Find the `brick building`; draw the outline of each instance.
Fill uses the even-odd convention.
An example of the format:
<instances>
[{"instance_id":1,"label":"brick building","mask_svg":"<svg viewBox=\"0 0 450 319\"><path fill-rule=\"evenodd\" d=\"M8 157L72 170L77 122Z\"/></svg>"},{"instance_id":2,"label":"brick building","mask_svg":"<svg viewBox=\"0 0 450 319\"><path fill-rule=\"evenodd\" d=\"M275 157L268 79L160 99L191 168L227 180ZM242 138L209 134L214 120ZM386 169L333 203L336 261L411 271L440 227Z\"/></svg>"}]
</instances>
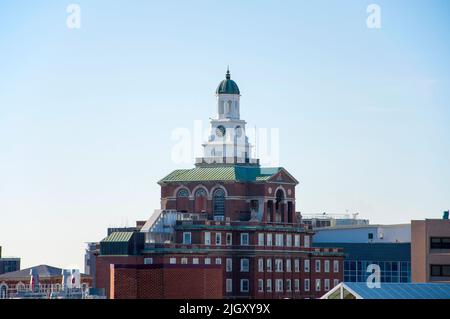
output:
<instances>
[{"instance_id":1,"label":"brick building","mask_svg":"<svg viewBox=\"0 0 450 319\"><path fill-rule=\"evenodd\" d=\"M261 167L258 160L250 157L251 146L245 133L245 121L240 119L240 90L227 71L226 78L217 87L217 117L211 120L211 134L204 146L204 157L196 160L196 166L191 169L176 170L159 181L161 188L161 206L138 232L115 232L100 242L100 253L96 259L96 287L107 289L110 298L265 298L318 298L342 281L343 251L336 248L312 248L313 232L310 227L302 223L300 214L295 211L295 188L299 182L283 167ZM196 278L208 278L209 285L201 285L202 280L195 280L195 288L187 295L180 295L178 290L193 286L192 275ZM155 293L138 293L150 285ZM169 281L159 281L154 278L163 276ZM174 276L178 284L172 286Z\"/></svg>"}]
</instances>

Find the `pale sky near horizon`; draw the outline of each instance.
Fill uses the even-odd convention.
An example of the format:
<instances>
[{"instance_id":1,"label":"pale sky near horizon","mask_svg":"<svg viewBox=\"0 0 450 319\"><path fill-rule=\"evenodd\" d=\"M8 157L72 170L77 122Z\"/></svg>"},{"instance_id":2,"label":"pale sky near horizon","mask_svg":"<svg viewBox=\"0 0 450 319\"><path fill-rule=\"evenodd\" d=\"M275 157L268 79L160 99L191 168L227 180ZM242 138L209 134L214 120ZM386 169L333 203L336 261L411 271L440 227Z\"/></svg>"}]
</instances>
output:
<instances>
[{"instance_id":1,"label":"pale sky near horizon","mask_svg":"<svg viewBox=\"0 0 450 319\"><path fill-rule=\"evenodd\" d=\"M241 116L251 127L280 128L280 163L300 181L297 191L297 210L307 213L357 213L375 223L407 223L412 219L439 218L450 205L450 1L324 1L216 1L204 0L182 1L88 1L0 0L0 243L4 255L22 257L22 267L44 264L62 267L77 266L83 270L84 242L101 240L110 226L134 225L135 220L146 220L159 205L160 195L157 181L176 168L190 168L191 164L177 164L170 159L174 143L170 136L176 128L193 129L195 119L206 122L214 115L216 86L223 78L228 64L241 92ZM81 30L71 30L66 27L66 8L72 2L81 6ZM381 6L381 29L368 29L366 8L372 2Z\"/></svg>"}]
</instances>

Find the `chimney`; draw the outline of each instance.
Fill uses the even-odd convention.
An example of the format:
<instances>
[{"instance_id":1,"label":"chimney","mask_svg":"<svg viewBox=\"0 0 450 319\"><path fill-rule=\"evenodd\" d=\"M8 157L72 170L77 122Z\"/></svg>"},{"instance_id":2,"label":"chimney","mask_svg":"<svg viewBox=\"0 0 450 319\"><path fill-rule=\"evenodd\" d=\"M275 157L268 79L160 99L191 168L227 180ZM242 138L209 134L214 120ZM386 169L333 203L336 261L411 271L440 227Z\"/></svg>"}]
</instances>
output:
<instances>
[{"instance_id":1,"label":"chimney","mask_svg":"<svg viewBox=\"0 0 450 319\"><path fill-rule=\"evenodd\" d=\"M449 211L447 210L448 211L444 211L443 215L443 219L448 220L449 218Z\"/></svg>"}]
</instances>

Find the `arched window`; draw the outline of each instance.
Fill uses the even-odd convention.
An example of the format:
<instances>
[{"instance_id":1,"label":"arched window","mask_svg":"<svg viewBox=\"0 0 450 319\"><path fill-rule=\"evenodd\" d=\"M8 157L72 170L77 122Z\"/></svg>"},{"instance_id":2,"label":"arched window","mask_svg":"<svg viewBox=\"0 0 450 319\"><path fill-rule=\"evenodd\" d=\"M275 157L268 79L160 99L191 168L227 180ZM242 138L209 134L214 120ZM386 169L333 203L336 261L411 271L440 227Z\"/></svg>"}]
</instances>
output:
<instances>
[{"instance_id":1,"label":"arched window","mask_svg":"<svg viewBox=\"0 0 450 319\"><path fill-rule=\"evenodd\" d=\"M221 116L224 112L224 101L220 101L222 102L219 102L219 113Z\"/></svg>"},{"instance_id":2,"label":"arched window","mask_svg":"<svg viewBox=\"0 0 450 319\"><path fill-rule=\"evenodd\" d=\"M187 189L180 189L177 194L177 198L184 198L189 197L189 193Z\"/></svg>"},{"instance_id":3,"label":"arched window","mask_svg":"<svg viewBox=\"0 0 450 319\"><path fill-rule=\"evenodd\" d=\"M213 194L213 209L214 219L218 219L221 220L224 218L225 212L225 193L223 189L219 188L220 189L215 190Z\"/></svg>"},{"instance_id":4,"label":"arched window","mask_svg":"<svg viewBox=\"0 0 450 319\"><path fill-rule=\"evenodd\" d=\"M21 282L19 282L16 286L16 291L19 292L24 291L25 289L25 285Z\"/></svg>"},{"instance_id":5,"label":"arched window","mask_svg":"<svg viewBox=\"0 0 450 319\"><path fill-rule=\"evenodd\" d=\"M199 188L195 193L194 198L195 196L195 213L199 213L206 212L206 201L207 195L206 191L202 188Z\"/></svg>"},{"instance_id":6,"label":"arched window","mask_svg":"<svg viewBox=\"0 0 450 319\"><path fill-rule=\"evenodd\" d=\"M226 113L230 113L232 110L232 101L230 100L226 103L228 104L227 107Z\"/></svg>"},{"instance_id":7,"label":"arched window","mask_svg":"<svg viewBox=\"0 0 450 319\"><path fill-rule=\"evenodd\" d=\"M274 221L279 222L284 222L284 214L283 210L284 206L283 205L284 197L284 193L280 188L276 193L276 200L275 204L276 216L275 215L276 220Z\"/></svg>"}]
</instances>

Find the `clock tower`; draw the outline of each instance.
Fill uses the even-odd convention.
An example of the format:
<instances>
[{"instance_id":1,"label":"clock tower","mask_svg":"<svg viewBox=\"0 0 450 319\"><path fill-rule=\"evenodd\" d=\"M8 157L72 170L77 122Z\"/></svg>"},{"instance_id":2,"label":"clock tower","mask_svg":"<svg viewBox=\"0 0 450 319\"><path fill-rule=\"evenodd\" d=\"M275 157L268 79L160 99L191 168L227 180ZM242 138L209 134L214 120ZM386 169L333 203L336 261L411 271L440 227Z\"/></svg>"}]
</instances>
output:
<instances>
[{"instance_id":1,"label":"clock tower","mask_svg":"<svg viewBox=\"0 0 450 319\"><path fill-rule=\"evenodd\" d=\"M248 138L245 133L245 128L246 122L240 118L240 91L238 86L235 81L231 80L230 72L228 68L226 75L226 79L222 80L217 88L216 93L217 98L216 117L210 121L211 131L207 142L203 144L204 150L204 157L196 161L198 165L222 163L227 164L257 164L258 161L250 158L251 147L248 141Z\"/></svg>"}]
</instances>

